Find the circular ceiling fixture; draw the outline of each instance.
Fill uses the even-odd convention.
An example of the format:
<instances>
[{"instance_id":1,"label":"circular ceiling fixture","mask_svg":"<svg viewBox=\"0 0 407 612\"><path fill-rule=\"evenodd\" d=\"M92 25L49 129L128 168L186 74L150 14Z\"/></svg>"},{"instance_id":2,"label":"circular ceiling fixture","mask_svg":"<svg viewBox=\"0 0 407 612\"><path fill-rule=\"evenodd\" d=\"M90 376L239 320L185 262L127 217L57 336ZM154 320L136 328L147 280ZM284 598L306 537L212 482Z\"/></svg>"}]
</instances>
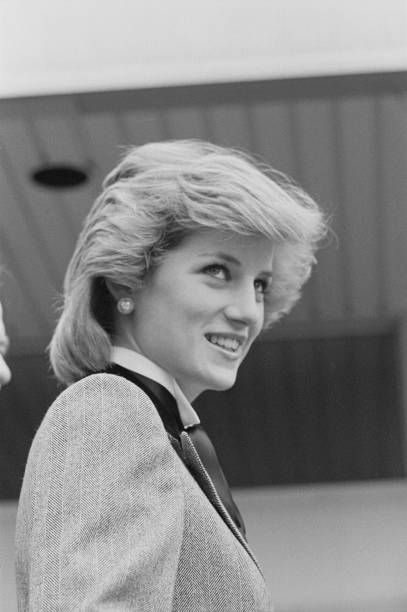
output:
<instances>
[{"instance_id":1,"label":"circular ceiling fixture","mask_svg":"<svg viewBox=\"0 0 407 612\"><path fill-rule=\"evenodd\" d=\"M32 180L39 185L54 189L63 189L75 187L85 183L88 179L88 175L85 170L75 166L66 164L62 164L60 165L45 165L32 172L31 175Z\"/></svg>"}]
</instances>

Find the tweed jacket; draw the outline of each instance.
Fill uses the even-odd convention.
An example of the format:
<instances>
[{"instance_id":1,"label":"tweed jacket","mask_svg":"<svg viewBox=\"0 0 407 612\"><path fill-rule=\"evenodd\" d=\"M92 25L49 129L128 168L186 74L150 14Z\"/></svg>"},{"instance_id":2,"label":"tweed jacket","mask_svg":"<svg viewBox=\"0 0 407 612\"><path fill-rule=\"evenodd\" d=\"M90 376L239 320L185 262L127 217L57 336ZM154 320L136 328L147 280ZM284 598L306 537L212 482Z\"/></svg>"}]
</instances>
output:
<instances>
[{"instance_id":1,"label":"tweed jacket","mask_svg":"<svg viewBox=\"0 0 407 612\"><path fill-rule=\"evenodd\" d=\"M272 610L268 591L256 562L245 541L224 508L188 434L182 433L182 451L185 462L192 465L201 479L198 485L174 448L151 399L135 384L114 374L95 374L83 379L63 392L49 409L34 439L29 455L18 508L16 536L16 573L19 611L92 611L101 610L155 612L259 612Z\"/></svg>"}]
</instances>

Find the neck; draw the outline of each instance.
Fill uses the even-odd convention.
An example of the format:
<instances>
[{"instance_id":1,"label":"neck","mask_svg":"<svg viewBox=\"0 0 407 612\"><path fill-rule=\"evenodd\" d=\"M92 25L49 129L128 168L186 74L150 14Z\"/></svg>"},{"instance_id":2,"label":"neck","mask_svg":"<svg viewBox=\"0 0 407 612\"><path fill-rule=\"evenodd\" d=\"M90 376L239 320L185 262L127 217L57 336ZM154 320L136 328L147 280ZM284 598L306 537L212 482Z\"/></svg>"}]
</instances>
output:
<instances>
[{"instance_id":1,"label":"neck","mask_svg":"<svg viewBox=\"0 0 407 612\"><path fill-rule=\"evenodd\" d=\"M112 340L112 344L115 346L131 350L142 355L157 365L173 378L180 390L187 400L191 403L201 394L202 390L195 387L195 385L185 385L179 382L175 376L169 371L147 355L138 344L131 333L128 330L122 329L120 334L117 334Z\"/></svg>"},{"instance_id":2,"label":"neck","mask_svg":"<svg viewBox=\"0 0 407 612\"><path fill-rule=\"evenodd\" d=\"M119 332L115 334L112 339L112 345L132 350L141 354L144 354L136 342L132 334L128 328L124 326L122 326Z\"/></svg>"}]
</instances>

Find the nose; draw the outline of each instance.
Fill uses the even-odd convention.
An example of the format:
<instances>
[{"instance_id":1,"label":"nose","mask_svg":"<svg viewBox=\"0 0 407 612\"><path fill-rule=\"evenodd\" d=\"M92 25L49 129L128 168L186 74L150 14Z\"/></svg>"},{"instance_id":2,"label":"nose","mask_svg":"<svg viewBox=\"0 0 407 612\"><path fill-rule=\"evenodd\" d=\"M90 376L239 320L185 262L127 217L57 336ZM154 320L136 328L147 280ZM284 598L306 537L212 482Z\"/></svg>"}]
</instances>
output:
<instances>
[{"instance_id":1,"label":"nose","mask_svg":"<svg viewBox=\"0 0 407 612\"><path fill-rule=\"evenodd\" d=\"M3 357L0 354L0 386L7 384L10 380L11 378L11 374L10 370L5 361Z\"/></svg>"},{"instance_id":2,"label":"nose","mask_svg":"<svg viewBox=\"0 0 407 612\"><path fill-rule=\"evenodd\" d=\"M227 318L242 325L254 328L259 331L263 325L264 313L263 301L259 300L253 285L241 287L231 294L227 305L224 310Z\"/></svg>"}]
</instances>

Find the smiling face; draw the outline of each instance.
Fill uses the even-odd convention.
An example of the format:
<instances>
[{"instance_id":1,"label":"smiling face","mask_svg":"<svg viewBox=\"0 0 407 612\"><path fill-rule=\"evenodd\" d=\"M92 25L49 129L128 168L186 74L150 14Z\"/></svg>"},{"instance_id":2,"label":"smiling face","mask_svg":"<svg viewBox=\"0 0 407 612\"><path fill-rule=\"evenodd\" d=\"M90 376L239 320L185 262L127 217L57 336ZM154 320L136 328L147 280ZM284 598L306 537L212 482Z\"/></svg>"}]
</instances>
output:
<instances>
[{"instance_id":1,"label":"smiling face","mask_svg":"<svg viewBox=\"0 0 407 612\"><path fill-rule=\"evenodd\" d=\"M151 273L144 286L135 293L135 311L131 319L127 318L132 337L143 354L173 375L190 401L206 389L225 390L234 384L238 368L246 355L253 341L262 329L264 318L264 295L270 282L273 252L273 246L269 240L261 236L245 236L213 230L194 232L176 248L168 252L159 267Z\"/></svg>"},{"instance_id":2,"label":"smiling face","mask_svg":"<svg viewBox=\"0 0 407 612\"><path fill-rule=\"evenodd\" d=\"M1 302L0 303L0 387L8 383L11 377L11 373L4 359L4 357L8 349L9 341L7 336L3 319L3 314Z\"/></svg>"}]
</instances>

